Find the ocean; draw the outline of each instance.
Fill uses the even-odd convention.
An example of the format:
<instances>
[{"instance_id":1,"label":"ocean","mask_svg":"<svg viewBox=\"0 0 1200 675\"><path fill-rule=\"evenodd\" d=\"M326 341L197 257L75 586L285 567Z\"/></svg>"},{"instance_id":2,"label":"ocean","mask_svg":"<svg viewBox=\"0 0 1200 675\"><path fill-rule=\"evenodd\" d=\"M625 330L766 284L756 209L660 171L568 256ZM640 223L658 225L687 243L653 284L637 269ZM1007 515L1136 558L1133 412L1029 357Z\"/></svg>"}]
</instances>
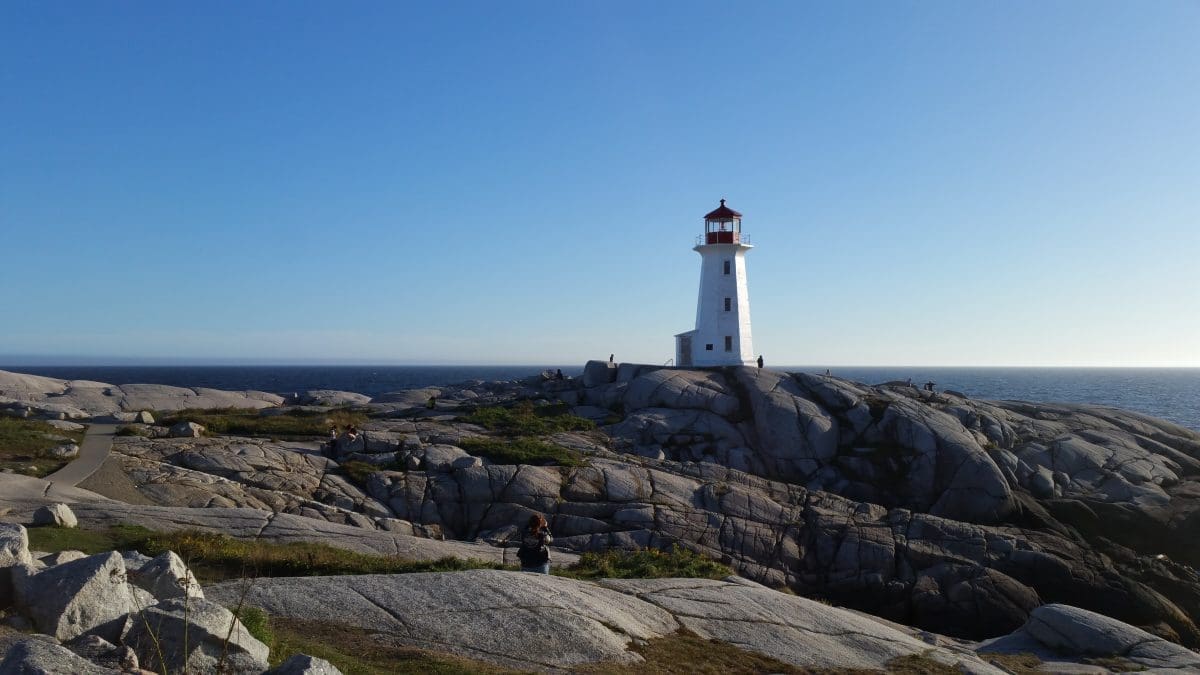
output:
<instances>
[{"instance_id":1,"label":"ocean","mask_svg":"<svg viewBox=\"0 0 1200 675\"><path fill-rule=\"evenodd\" d=\"M910 379L917 384L934 381L938 390L951 389L975 398L1099 404L1142 412L1200 431L1200 368L1176 369L1124 368L981 368L793 366L781 370L824 373L827 369L834 375L870 384ZM0 366L0 369L67 379L85 379L115 384L148 383L233 390L258 390L284 394L314 389L346 390L371 395L408 388L459 383L470 380L513 380L560 366L88 366ZM567 376L579 376L581 365L561 366Z\"/></svg>"}]
</instances>

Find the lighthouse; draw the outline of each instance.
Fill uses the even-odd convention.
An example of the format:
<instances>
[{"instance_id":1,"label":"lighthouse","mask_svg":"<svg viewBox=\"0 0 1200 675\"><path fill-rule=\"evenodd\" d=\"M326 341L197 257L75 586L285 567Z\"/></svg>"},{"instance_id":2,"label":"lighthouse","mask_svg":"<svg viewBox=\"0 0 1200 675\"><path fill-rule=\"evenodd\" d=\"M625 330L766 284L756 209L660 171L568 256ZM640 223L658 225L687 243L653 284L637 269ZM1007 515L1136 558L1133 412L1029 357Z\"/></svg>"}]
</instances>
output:
<instances>
[{"instance_id":1,"label":"lighthouse","mask_svg":"<svg viewBox=\"0 0 1200 675\"><path fill-rule=\"evenodd\" d=\"M676 365L684 367L699 366L750 365L755 362L751 330L750 309L744 256L752 247L741 233L742 214L726 206L722 198L719 207L704 216L704 233L697 238L694 250L702 257L695 329L676 335Z\"/></svg>"}]
</instances>

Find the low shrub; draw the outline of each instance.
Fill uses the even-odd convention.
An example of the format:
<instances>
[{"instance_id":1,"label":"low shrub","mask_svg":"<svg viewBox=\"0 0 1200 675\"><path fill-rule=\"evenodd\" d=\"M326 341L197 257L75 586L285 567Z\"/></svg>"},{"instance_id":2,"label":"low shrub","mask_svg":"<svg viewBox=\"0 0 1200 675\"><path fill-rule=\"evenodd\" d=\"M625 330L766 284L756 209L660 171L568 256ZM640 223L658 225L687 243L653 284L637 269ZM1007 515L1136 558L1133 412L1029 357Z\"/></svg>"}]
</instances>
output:
<instances>
[{"instance_id":1,"label":"low shrub","mask_svg":"<svg viewBox=\"0 0 1200 675\"><path fill-rule=\"evenodd\" d=\"M510 438L488 437L477 437L462 440L458 445L469 454L486 458L496 464L507 464L556 465L572 467L584 466L583 457L578 452L558 445L527 437Z\"/></svg>"},{"instance_id":2,"label":"low shrub","mask_svg":"<svg viewBox=\"0 0 1200 675\"><path fill-rule=\"evenodd\" d=\"M553 433L569 431L587 431L597 428L592 421L570 414L566 405L552 405L536 407L526 400L505 408L496 406L478 408L460 419L510 437L549 435Z\"/></svg>"},{"instance_id":3,"label":"low shrub","mask_svg":"<svg viewBox=\"0 0 1200 675\"><path fill-rule=\"evenodd\" d=\"M151 433L143 427L130 425L123 425L118 428L115 433L116 436L129 437L150 437Z\"/></svg>"},{"instance_id":4,"label":"low shrub","mask_svg":"<svg viewBox=\"0 0 1200 675\"><path fill-rule=\"evenodd\" d=\"M194 422L203 425L209 433L220 434L272 437L327 437L331 425L342 427L363 424L368 418L365 412L347 408L338 408L325 411L291 410L279 415L261 416L258 410L241 408L216 408L212 409L189 409L177 411L155 413L155 419L164 425L169 426L182 422Z\"/></svg>"},{"instance_id":5,"label":"low shrub","mask_svg":"<svg viewBox=\"0 0 1200 675\"><path fill-rule=\"evenodd\" d=\"M339 466L339 472L361 487L365 485L368 477L375 472L381 470L381 467L364 461L353 460L342 462Z\"/></svg>"},{"instance_id":6,"label":"low shrub","mask_svg":"<svg viewBox=\"0 0 1200 675\"><path fill-rule=\"evenodd\" d=\"M610 578L697 578L720 579L734 574L731 568L690 550L675 545L668 552L659 549L615 550L584 553L574 565L556 571L558 575L581 579Z\"/></svg>"}]
</instances>

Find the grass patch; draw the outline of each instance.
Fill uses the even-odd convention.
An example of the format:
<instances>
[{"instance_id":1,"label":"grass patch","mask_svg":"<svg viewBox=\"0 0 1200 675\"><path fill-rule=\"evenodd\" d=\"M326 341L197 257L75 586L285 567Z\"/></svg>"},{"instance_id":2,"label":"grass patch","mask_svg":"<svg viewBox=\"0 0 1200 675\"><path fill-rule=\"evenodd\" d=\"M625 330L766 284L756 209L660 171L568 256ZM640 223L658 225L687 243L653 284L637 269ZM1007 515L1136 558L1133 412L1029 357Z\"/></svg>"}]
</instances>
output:
<instances>
[{"instance_id":1,"label":"grass patch","mask_svg":"<svg viewBox=\"0 0 1200 675\"><path fill-rule=\"evenodd\" d=\"M509 569L497 563L451 557L430 561L415 561L393 556L374 555L345 550L322 544L297 542L283 544L252 540L235 539L222 534L195 531L157 532L136 526L117 526L102 530L85 530L77 528L38 527L28 528L31 549L49 552L79 550L89 554L113 550L136 550L151 557L172 550L187 562L199 580L204 583L255 576L296 576L370 574L458 571L472 569Z\"/></svg>"},{"instance_id":2,"label":"grass patch","mask_svg":"<svg viewBox=\"0 0 1200 675\"><path fill-rule=\"evenodd\" d=\"M140 426L126 425L118 427L114 435L124 437L150 437L151 433L145 428Z\"/></svg>"},{"instance_id":3,"label":"grass patch","mask_svg":"<svg viewBox=\"0 0 1200 675\"><path fill-rule=\"evenodd\" d=\"M342 427L363 424L368 418L365 412L347 408L337 408L326 411L292 410L280 415L260 416L259 410L239 408L217 408L213 409L190 409L167 412L155 412L154 417L160 424L169 426L182 422L194 422L203 425L209 433L250 436L275 437L327 437L331 425Z\"/></svg>"},{"instance_id":4,"label":"grass patch","mask_svg":"<svg viewBox=\"0 0 1200 675\"><path fill-rule=\"evenodd\" d=\"M269 615L263 609L253 606L243 606L234 609L233 614L244 626L251 636L269 646L276 642Z\"/></svg>"},{"instance_id":5,"label":"grass patch","mask_svg":"<svg viewBox=\"0 0 1200 675\"><path fill-rule=\"evenodd\" d=\"M347 675L388 675L395 674L466 675L471 674L494 675L509 675L517 672L475 660L403 646L388 644L386 635L379 636L367 630L332 623L292 619L272 618L271 625L275 642L267 643L271 648L270 665L275 667L294 654L303 653L329 661Z\"/></svg>"},{"instance_id":6,"label":"grass patch","mask_svg":"<svg viewBox=\"0 0 1200 675\"><path fill-rule=\"evenodd\" d=\"M527 437L511 438L487 437L477 437L463 440L457 444L469 454L489 459L492 463L508 465L517 464L542 465L557 465L571 467L583 466L585 463L581 454L575 451L558 445Z\"/></svg>"},{"instance_id":7,"label":"grass patch","mask_svg":"<svg viewBox=\"0 0 1200 675\"><path fill-rule=\"evenodd\" d=\"M978 656L989 664L996 666L1016 675L1032 675L1045 672L1038 669L1042 663L1041 659L1035 655L1028 653L1009 654L995 653L982 653Z\"/></svg>"},{"instance_id":8,"label":"grass patch","mask_svg":"<svg viewBox=\"0 0 1200 675\"><path fill-rule=\"evenodd\" d=\"M1109 656L1107 657L1094 657L1081 659L1081 663L1103 667L1115 672L1140 672L1148 669L1144 666L1119 656Z\"/></svg>"},{"instance_id":9,"label":"grass patch","mask_svg":"<svg viewBox=\"0 0 1200 675\"><path fill-rule=\"evenodd\" d=\"M961 675L961 671L957 667L936 661L923 654L911 654L893 658L886 663L886 672L898 675Z\"/></svg>"},{"instance_id":10,"label":"grass patch","mask_svg":"<svg viewBox=\"0 0 1200 675\"><path fill-rule=\"evenodd\" d=\"M586 431L595 429L596 425L590 420L570 414L568 407L562 404L536 407L526 400L509 407L484 407L476 409L460 420L481 426L487 429L509 437L540 436L569 431Z\"/></svg>"},{"instance_id":11,"label":"grass patch","mask_svg":"<svg viewBox=\"0 0 1200 675\"><path fill-rule=\"evenodd\" d=\"M584 553L577 563L567 568L554 571L557 575L580 579L613 578L696 578L719 579L732 575L733 571L728 567L702 555L676 545L669 551L654 549L640 549L632 551L615 550L597 553Z\"/></svg>"},{"instance_id":12,"label":"grass patch","mask_svg":"<svg viewBox=\"0 0 1200 675\"><path fill-rule=\"evenodd\" d=\"M29 419L0 416L0 469L9 468L18 473L39 477L49 475L67 464L69 460L53 458L46 454L49 449L68 442L63 440L47 437L49 435L66 438L77 444L82 442L83 432L71 432L60 430L43 421Z\"/></svg>"}]
</instances>

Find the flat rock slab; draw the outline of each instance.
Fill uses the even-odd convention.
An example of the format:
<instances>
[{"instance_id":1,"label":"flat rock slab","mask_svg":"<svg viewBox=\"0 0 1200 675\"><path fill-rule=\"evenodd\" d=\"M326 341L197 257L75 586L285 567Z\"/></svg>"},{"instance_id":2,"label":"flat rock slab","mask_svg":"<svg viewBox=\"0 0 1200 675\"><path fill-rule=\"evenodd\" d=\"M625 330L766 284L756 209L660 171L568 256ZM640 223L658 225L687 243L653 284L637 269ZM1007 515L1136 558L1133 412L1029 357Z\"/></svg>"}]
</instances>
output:
<instances>
[{"instance_id":1,"label":"flat rock slab","mask_svg":"<svg viewBox=\"0 0 1200 675\"><path fill-rule=\"evenodd\" d=\"M963 664L973 673L998 672L970 654L954 653L944 649L932 649L930 645L874 620L844 609L829 606L806 598L785 594L736 577L723 580L683 579L601 580L602 586L633 595L668 611L685 627L704 638L720 640L805 668L848 668L881 669L893 658L929 652L930 658L952 665Z\"/></svg>"},{"instance_id":2,"label":"flat rock slab","mask_svg":"<svg viewBox=\"0 0 1200 675\"><path fill-rule=\"evenodd\" d=\"M455 653L516 668L554 671L575 665L598 662L639 663L641 658L626 648L632 638L650 639L674 633L679 626L668 612L633 596L589 583L540 574L483 570L465 572L260 579L252 583L243 602L260 607L271 615L303 619L320 619L377 631L402 644ZM227 582L205 588L206 597L230 605L238 602L243 590L241 582ZM321 612L314 614L313 598L321 598Z\"/></svg>"}]
</instances>

